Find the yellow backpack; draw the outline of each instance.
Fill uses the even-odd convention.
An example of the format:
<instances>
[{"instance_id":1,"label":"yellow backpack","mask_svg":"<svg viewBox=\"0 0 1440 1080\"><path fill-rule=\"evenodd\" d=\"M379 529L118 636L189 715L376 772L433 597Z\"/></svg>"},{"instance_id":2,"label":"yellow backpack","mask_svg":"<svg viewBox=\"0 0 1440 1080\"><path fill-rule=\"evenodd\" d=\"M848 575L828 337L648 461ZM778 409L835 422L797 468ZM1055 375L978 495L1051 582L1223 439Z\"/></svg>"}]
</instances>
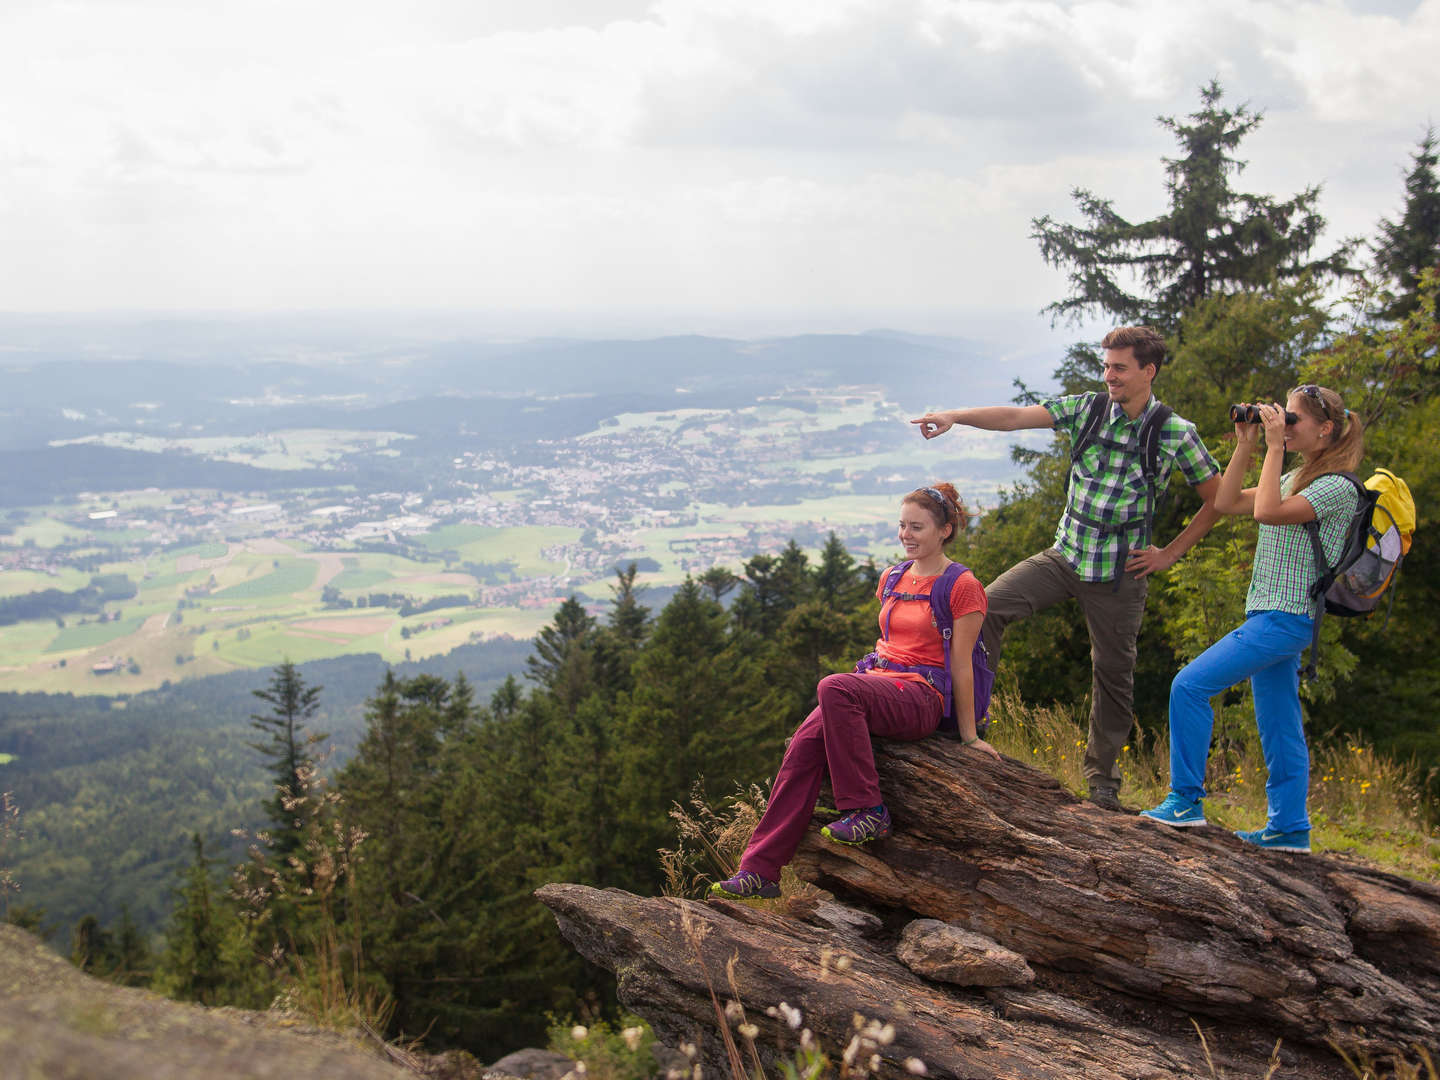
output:
<instances>
[{"instance_id":1,"label":"yellow backpack","mask_svg":"<svg viewBox=\"0 0 1440 1080\"><path fill-rule=\"evenodd\" d=\"M1333 568L1327 564L1320 541L1318 523L1312 520L1304 525L1311 539L1320 576L1311 590L1312 599L1324 599L1315 619L1309 665L1305 669L1306 677L1315 678L1318 660L1321 617L1326 613L1350 617L1372 615L1388 591L1390 607L1394 604L1394 587L1403 559L1410 549L1417 522L1415 504L1406 482L1387 469L1379 468L1363 483L1352 472L1337 473L1356 485L1358 506L1348 528L1342 553Z\"/></svg>"}]
</instances>

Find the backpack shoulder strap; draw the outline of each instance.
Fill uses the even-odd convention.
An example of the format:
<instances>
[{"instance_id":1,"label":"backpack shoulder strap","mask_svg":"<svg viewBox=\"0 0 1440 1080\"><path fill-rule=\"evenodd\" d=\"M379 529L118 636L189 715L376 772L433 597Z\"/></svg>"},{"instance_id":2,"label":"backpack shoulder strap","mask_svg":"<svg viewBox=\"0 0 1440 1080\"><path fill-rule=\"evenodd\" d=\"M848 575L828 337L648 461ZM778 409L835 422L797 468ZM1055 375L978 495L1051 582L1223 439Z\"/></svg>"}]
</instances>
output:
<instances>
[{"instance_id":1,"label":"backpack shoulder strap","mask_svg":"<svg viewBox=\"0 0 1440 1080\"><path fill-rule=\"evenodd\" d=\"M1160 433L1165 424L1173 414L1173 409L1158 401L1143 423L1139 436L1141 456L1142 474L1152 487L1160 485Z\"/></svg>"},{"instance_id":2,"label":"backpack shoulder strap","mask_svg":"<svg viewBox=\"0 0 1440 1080\"><path fill-rule=\"evenodd\" d=\"M1325 595L1333 584L1337 575L1337 568L1330 565L1325 556L1320 536L1318 519L1313 518L1303 523L1303 527L1310 539L1318 575L1317 579L1310 591L1310 597L1319 603L1314 619L1308 663L1301 673L1307 681L1315 681L1318 677L1318 666L1321 648L1320 636L1322 620L1326 610ZM1373 492L1369 491L1353 472L1339 471L1333 474L1345 477L1357 490L1357 513L1374 503ZM1350 535L1354 530L1347 527L1345 541L1346 547L1350 545ZM1342 561L1346 552L1342 549L1341 556ZM1365 515L1368 526L1368 511Z\"/></svg>"},{"instance_id":3,"label":"backpack shoulder strap","mask_svg":"<svg viewBox=\"0 0 1440 1080\"><path fill-rule=\"evenodd\" d=\"M881 598L882 603L887 599L897 590L905 572L909 569L914 560L906 560L890 568L886 573L884 586Z\"/></svg>"},{"instance_id":4,"label":"backpack shoulder strap","mask_svg":"<svg viewBox=\"0 0 1440 1080\"><path fill-rule=\"evenodd\" d=\"M949 644L952 635L954 619L950 604L951 593L959 576L967 571L968 567L957 562L951 562L931 588L929 599L938 629L944 642L947 659Z\"/></svg>"},{"instance_id":5,"label":"backpack shoulder strap","mask_svg":"<svg viewBox=\"0 0 1440 1080\"><path fill-rule=\"evenodd\" d=\"M1085 418L1071 445L1071 460L1072 466L1078 461L1085 448L1093 441L1104 419L1109 403L1108 394L1096 393L1088 406Z\"/></svg>"}]
</instances>

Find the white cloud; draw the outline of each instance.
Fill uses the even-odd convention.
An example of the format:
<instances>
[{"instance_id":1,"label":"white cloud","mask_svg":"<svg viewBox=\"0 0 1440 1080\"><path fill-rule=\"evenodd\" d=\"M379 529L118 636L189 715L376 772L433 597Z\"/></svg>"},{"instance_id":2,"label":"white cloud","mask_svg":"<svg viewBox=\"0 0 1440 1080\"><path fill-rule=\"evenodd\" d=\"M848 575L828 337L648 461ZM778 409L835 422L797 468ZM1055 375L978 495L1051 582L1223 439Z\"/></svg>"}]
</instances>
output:
<instances>
[{"instance_id":1,"label":"white cloud","mask_svg":"<svg viewBox=\"0 0 1440 1080\"><path fill-rule=\"evenodd\" d=\"M1396 208L1399 170L1425 120L1440 113L1432 58L1440 52L1440 0L1379 17L1327 0L1218 0L1211 4L962 0L516 0L512 3L253 0L244 6L209 0L11 1L0 15L0 226L8 236L0 283L5 308L511 305L536 309L586 305L831 309L1005 304L1038 309L1058 288L1027 237L1032 216L1070 214L1069 189L1090 186L1135 218L1156 212L1163 196L1159 158L1174 148L1153 117L1192 112L1198 86L1218 75L1233 98L1267 111L1243 182L1284 195L1326 179L1326 212L1353 230Z\"/></svg>"}]
</instances>

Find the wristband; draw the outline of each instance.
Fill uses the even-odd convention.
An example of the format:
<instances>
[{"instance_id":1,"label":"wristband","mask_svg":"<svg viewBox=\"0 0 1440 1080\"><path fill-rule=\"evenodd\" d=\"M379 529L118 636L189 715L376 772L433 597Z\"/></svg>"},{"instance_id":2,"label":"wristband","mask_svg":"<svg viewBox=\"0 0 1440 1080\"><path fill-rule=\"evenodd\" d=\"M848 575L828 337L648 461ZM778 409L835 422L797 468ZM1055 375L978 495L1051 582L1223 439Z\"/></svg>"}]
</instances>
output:
<instances>
[{"instance_id":1,"label":"wristband","mask_svg":"<svg viewBox=\"0 0 1440 1080\"><path fill-rule=\"evenodd\" d=\"M978 735L973 738L969 739L962 739L962 744L967 746L979 741L981 737Z\"/></svg>"}]
</instances>

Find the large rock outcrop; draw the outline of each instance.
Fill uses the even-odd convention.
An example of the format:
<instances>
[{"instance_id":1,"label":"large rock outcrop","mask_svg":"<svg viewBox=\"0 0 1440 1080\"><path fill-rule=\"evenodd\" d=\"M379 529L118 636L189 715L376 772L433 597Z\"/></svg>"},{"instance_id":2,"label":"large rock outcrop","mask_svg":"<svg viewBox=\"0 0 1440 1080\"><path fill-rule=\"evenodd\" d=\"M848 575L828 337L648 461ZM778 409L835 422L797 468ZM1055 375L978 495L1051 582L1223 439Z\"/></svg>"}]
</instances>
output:
<instances>
[{"instance_id":1,"label":"large rock outcrop","mask_svg":"<svg viewBox=\"0 0 1440 1080\"><path fill-rule=\"evenodd\" d=\"M145 990L119 988L82 973L18 927L0 924L0 1077L88 1080L188 1080L198 1077L283 1080L298 1077L344 1080L413 1080L415 1072L380 1059L375 1048L367 1049L336 1033L302 1027L275 1015L226 1009L215 1010L171 1001Z\"/></svg>"},{"instance_id":2,"label":"large rock outcrop","mask_svg":"<svg viewBox=\"0 0 1440 1080\"><path fill-rule=\"evenodd\" d=\"M901 1074L905 1058L923 1060L930 1076L1123 1079L1196 1075L1264 1076L1279 1043L1277 1076L1348 1077L1330 1042L1376 1056L1440 1042L1440 889L1333 858L1259 852L1217 828L1175 830L1079 802L1047 777L1010 760L998 765L947 740L875 744L881 783L897 827L892 837L861 849L832 845L812 831L794 863L801 876L842 897L846 904L798 903L789 912L715 901L703 903L552 884L538 892L581 953L617 973L621 999L671 1040L702 1039L711 1065L724 1064L706 973L724 1001L729 958L748 1017L766 1031L757 1043L769 1053L795 1038L764 1011L782 1000L803 1010L807 1026L836 1054L851 1038L854 1013L894 1024L896 1040L882 1051L881 1073Z\"/></svg>"}]
</instances>

